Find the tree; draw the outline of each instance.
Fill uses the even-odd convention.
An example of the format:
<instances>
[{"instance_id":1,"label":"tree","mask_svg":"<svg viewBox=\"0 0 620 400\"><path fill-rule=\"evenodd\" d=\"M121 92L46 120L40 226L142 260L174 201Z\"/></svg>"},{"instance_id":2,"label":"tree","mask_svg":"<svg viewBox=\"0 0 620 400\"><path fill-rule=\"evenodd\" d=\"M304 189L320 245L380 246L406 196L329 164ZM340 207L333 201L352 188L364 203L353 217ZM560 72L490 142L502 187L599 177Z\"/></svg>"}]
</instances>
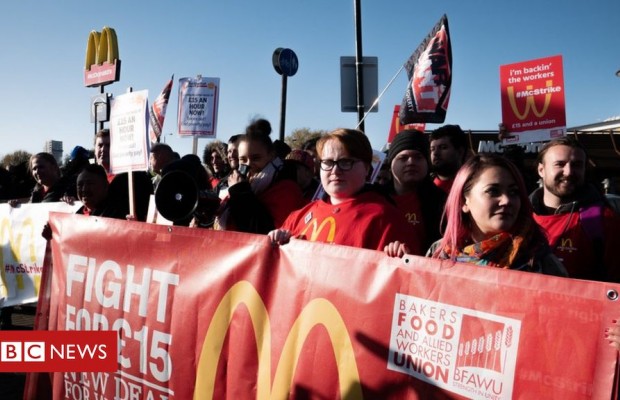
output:
<instances>
[{"instance_id":1,"label":"tree","mask_svg":"<svg viewBox=\"0 0 620 400\"><path fill-rule=\"evenodd\" d=\"M290 135L285 137L285 143L289 145L293 149L301 149L305 142L311 139L317 138L327 133L327 130L315 130L313 131L308 128L299 128L293 130Z\"/></svg>"},{"instance_id":2,"label":"tree","mask_svg":"<svg viewBox=\"0 0 620 400\"><path fill-rule=\"evenodd\" d=\"M1 164L3 168L7 169L10 167L14 167L24 163L27 165L29 161L32 154L26 151L22 150L18 150L12 153L6 155L2 159Z\"/></svg>"}]
</instances>

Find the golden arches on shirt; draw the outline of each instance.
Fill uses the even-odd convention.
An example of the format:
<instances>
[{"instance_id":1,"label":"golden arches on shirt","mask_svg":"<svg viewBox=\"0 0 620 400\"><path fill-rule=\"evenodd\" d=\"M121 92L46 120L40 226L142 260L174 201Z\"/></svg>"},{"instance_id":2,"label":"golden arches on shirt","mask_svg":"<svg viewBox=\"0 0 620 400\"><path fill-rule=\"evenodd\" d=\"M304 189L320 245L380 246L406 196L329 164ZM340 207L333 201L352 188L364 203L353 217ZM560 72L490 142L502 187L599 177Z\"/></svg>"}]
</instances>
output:
<instances>
[{"instance_id":1,"label":"golden arches on shirt","mask_svg":"<svg viewBox=\"0 0 620 400\"><path fill-rule=\"evenodd\" d=\"M533 95L528 94L526 99L524 112L521 114L516 103L515 95L515 91L513 86L509 86L507 89L508 99L513 112L516 117L520 120L524 120L528 115L531 108L532 112L539 118L546 114L548 108L550 104L552 93L548 92L545 94L545 98L543 107L541 111L538 111ZM553 86L553 80L547 80L545 86L548 88ZM526 91L531 91L534 87L531 85L526 85Z\"/></svg>"},{"instance_id":2,"label":"golden arches on shirt","mask_svg":"<svg viewBox=\"0 0 620 400\"><path fill-rule=\"evenodd\" d=\"M329 231L327 237L326 242L333 243L336 231L336 222L334 216L329 216L322 221L319 226L315 217L311 221L304 229L301 233L302 236L306 235L311 226L312 230L310 237L307 238L307 240L312 241L316 241L320 234L328 223L329 225Z\"/></svg>"},{"instance_id":3,"label":"golden arches on shirt","mask_svg":"<svg viewBox=\"0 0 620 400\"><path fill-rule=\"evenodd\" d=\"M418 222L416 213L412 213L414 212L410 213L406 213L406 217L408 222L411 224L416 225Z\"/></svg>"}]
</instances>

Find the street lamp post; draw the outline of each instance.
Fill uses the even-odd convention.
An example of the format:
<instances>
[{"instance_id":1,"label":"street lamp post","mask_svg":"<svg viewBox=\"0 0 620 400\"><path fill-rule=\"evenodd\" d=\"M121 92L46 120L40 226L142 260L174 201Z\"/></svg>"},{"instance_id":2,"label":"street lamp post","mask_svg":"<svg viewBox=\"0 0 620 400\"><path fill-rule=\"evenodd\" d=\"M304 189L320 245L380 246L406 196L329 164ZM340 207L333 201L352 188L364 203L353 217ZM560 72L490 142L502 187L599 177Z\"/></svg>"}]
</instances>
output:
<instances>
[{"instance_id":1,"label":"street lamp post","mask_svg":"<svg viewBox=\"0 0 620 400\"><path fill-rule=\"evenodd\" d=\"M298 69L298 58L293 50L286 48L277 48L274 52L272 58L272 63L276 72L282 76L281 114L280 119L280 123L279 140L284 141L285 122L286 114L287 77L295 75Z\"/></svg>"}]
</instances>

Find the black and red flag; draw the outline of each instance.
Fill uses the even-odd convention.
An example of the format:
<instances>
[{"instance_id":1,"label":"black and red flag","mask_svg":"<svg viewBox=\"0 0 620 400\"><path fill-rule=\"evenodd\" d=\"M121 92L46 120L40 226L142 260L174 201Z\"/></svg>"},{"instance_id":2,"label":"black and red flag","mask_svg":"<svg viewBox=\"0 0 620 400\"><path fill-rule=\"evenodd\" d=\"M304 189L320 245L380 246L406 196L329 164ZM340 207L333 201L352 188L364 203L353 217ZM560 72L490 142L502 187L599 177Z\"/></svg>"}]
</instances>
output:
<instances>
[{"instance_id":1,"label":"black and red flag","mask_svg":"<svg viewBox=\"0 0 620 400\"><path fill-rule=\"evenodd\" d=\"M452 74L452 56L447 15L444 14L429 34L406 62L404 66L408 75L409 82L399 113L400 123L404 125L412 123L443 123L445 119L449 102Z\"/></svg>"},{"instance_id":2,"label":"black and red flag","mask_svg":"<svg viewBox=\"0 0 620 400\"><path fill-rule=\"evenodd\" d=\"M170 79L162 91L153 103L150 109L149 134L151 143L158 143L161 136L167 106L172 88L174 75Z\"/></svg>"}]
</instances>

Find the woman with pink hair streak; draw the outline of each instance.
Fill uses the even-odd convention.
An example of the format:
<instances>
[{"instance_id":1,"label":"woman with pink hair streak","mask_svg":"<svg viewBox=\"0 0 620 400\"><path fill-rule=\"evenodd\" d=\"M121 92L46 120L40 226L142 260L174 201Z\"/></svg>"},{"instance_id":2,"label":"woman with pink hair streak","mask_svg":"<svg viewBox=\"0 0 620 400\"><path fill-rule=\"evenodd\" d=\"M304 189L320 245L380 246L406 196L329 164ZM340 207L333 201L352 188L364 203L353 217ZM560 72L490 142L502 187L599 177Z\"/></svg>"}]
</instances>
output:
<instances>
[{"instance_id":1,"label":"woman with pink hair streak","mask_svg":"<svg viewBox=\"0 0 620 400\"><path fill-rule=\"evenodd\" d=\"M495 155L476 155L468 160L461 168L457 174L447 199L444 217L447 221L446 229L443 238L433 244L427 254L434 258L445 259L484 266L526 271L561 276L567 276L565 268L553 254L541 229L534 221L523 178L517 168L508 159Z\"/></svg>"}]
</instances>

